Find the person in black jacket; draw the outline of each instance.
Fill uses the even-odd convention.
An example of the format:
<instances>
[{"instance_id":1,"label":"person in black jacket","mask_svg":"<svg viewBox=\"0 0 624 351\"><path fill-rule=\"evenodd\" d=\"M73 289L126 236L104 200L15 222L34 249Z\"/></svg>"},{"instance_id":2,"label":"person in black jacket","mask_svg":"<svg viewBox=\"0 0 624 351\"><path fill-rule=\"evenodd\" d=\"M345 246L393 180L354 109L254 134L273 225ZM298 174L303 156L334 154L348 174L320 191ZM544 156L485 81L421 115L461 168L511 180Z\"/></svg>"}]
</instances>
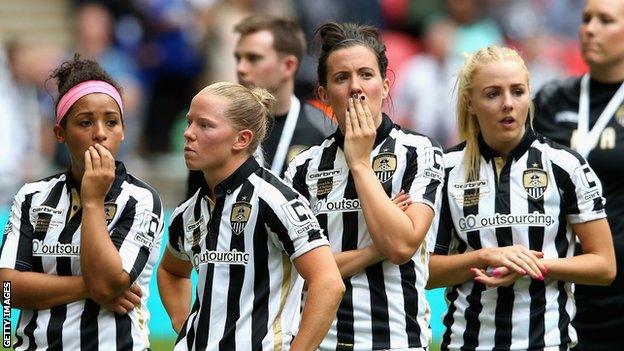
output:
<instances>
[{"instance_id":1,"label":"person in black jacket","mask_svg":"<svg viewBox=\"0 0 624 351\"><path fill-rule=\"evenodd\" d=\"M296 74L306 50L306 41L303 31L295 21L283 18L261 15L253 15L244 19L234 27L234 31L240 34L234 53L237 63L236 69L239 83L248 87L258 87L266 89L276 97L276 103L271 111L273 118L269 126L267 135L261 144L261 151L256 153L256 157L278 176L282 176L289 161L296 155L310 146L319 144L336 129L334 125L321 109L307 102L300 101L294 94ZM197 190L203 181L203 177L200 172L190 172L187 195L188 198Z\"/></svg>"},{"instance_id":2,"label":"person in black jacket","mask_svg":"<svg viewBox=\"0 0 624 351\"><path fill-rule=\"evenodd\" d=\"M603 185L607 216L612 231L617 263L617 277L611 285L605 287L577 285L575 294L578 311L573 323L579 336L578 350L619 350L624 343L624 276L624 170L624 53L624 0L588 0L583 13L583 20L579 32L583 59L589 65L589 72L583 76L546 84L536 95L534 101L536 108L534 123L535 129L554 141L573 148L586 158Z\"/></svg>"}]
</instances>

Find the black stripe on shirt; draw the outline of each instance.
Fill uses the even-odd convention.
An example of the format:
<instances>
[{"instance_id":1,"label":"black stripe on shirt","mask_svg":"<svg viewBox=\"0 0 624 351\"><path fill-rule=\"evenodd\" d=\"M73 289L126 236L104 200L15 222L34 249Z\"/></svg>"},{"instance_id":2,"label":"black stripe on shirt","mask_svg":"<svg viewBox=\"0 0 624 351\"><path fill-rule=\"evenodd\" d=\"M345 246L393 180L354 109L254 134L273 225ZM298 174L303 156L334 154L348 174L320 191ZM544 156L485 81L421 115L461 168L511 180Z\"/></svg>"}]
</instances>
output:
<instances>
[{"instance_id":1,"label":"black stripe on shirt","mask_svg":"<svg viewBox=\"0 0 624 351\"><path fill-rule=\"evenodd\" d=\"M434 248L434 253L437 254L448 255L449 252L454 230L454 226L450 210L450 207L448 197L448 181L450 172L452 168L448 168L445 172L445 177L442 190L442 194L440 214L433 220L438 221L438 229L436 235L436 240Z\"/></svg>"},{"instance_id":2,"label":"black stripe on shirt","mask_svg":"<svg viewBox=\"0 0 624 351\"><path fill-rule=\"evenodd\" d=\"M545 347L545 316L543 312L546 307L545 286L544 282L536 279L532 279L529 285L529 293L531 297L530 307L529 338L529 349L540 349ZM528 228L529 234L529 249L542 252L545 232L545 228L541 226L531 226ZM528 153L526 167L543 170L542 157L542 152L536 148L529 148ZM527 196L528 206L528 213L545 213L544 206L544 195L537 199Z\"/></svg>"},{"instance_id":3,"label":"black stripe on shirt","mask_svg":"<svg viewBox=\"0 0 624 351\"><path fill-rule=\"evenodd\" d=\"M268 309L270 288L270 281L268 261L269 257L268 244L269 240L267 232L264 225L256 225L254 231L253 237L254 267L254 291L252 315L251 317L252 321L251 350L262 350L262 341L267 334L269 315ZM265 209L266 204L259 209L258 218L265 218L262 213Z\"/></svg>"},{"instance_id":4,"label":"black stripe on shirt","mask_svg":"<svg viewBox=\"0 0 624 351\"><path fill-rule=\"evenodd\" d=\"M448 301L448 309L446 313L443 318L443 324L445 327L445 331L443 334L440 348L444 351L448 351L448 346L452 340L450 340L451 334L451 328L454 322L454 316L453 316L457 309L455 302L459 296L458 289L458 285L448 288L446 294L446 298ZM464 339L465 341L465 334Z\"/></svg>"},{"instance_id":5,"label":"black stripe on shirt","mask_svg":"<svg viewBox=\"0 0 624 351\"><path fill-rule=\"evenodd\" d=\"M186 335L186 327L181 329L180 334L176 343L186 336L187 349L191 350L195 341L196 333L195 323L199 315L200 302L200 290L198 285L196 288L196 300L189 316L184 323L190 325L190 329ZM194 204L193 211L193 222L197 223L202 216L202 204L205 200L206 206L210 207L210 202L203 196L201 191L200 191ZM195 245L191 244L192 255L199 254L201 253L201 249L200 240L195 241ZM179 214L180 222L180 236L184 237L183 218L183 212ZM197 225L193 232L193 238L199 238L201 233L201 228ZM209 222L205 223L206 231L209 231ZM212 270L206 270L210 272L212 277ZM192 320L190 320L190 316L194 316ZM191 255L190 260L194 259ZM205 288L208 285L204 285Z\"/></svg>"},{"instance_id":6,"label":"black stripe on shirt","mask_svg":"<svg viewBox=\"0 0 624 351\"><path fill-rule=\"evenodd\" d=\"M90 299L86 299L80 323L80 340L81 350L98 350L98 325L97 321L100 311L100 307L97 303Z\"/></svg>"},{"instance_id":7,"label":"black stripe on shirt","mask_svg":"<svg viewBox=\"0 0 624 351\"><path fill-rule=\"evenodd\" d=\"M122 213L119 220L115 226L112 230L110 237L117 250L119 250L127 236L135 220L136 214L136 208L138 201L133 197L131 195L126 203Z\"/></svg>"},{"instance_id":8,"label":"black stripe on shirt","mask_svg":"<svg viewBox=\"0 0 624 351\"><path fill-rule=\"evenodd\" d=\"M498 348L509 349L512 341L512 324L513 308L515 296L513 285L497 288L497 299L495 313L495 330L494 345ZM495 213L506 214L510 214L510 176L511 166L514 159L510 157L503 167L498 178L495 197ZM499 227L495 228L498 247L513 246L513 240L511 227ZM492 161L495 173L496 171L496 163Z\"/></svg>"},{"instance_id":9,"label":"black stripe on shirt","mask_svg":"<svg viewBox=\"0 0 624 351\"><path fill-rule=\"evenodd\" d=\"M19 232L19 240L16 258L15 269L19 271L34 271L32 251L32 246L34 231L29 215L33 198L36 193L26 194L21 206L21 214ZM42 267L39 267L40 271L38 272L42 272Z\"/></svg>"},{"instance_id":10,"label":"black stripe on shirt","mask_svg":"<svg viewBox=\"0 0 624 351\"><path fill-rule=\"evenodd\" d=\"M371 316L372 328L372 337L373 349L390 349L390 331L389 324L388 301L385 289L385 285L383 269L383 260L370 266L365 269L369 287L370 295Z\"/></svg>"},{"instance_id":11,"label":"black stripe on shirt","mask_svg":"<svg viewBox=\"0 0 624 351\"><path fill-rule=\"evenodd\" d=\"M66 305L60 305L51 308L49 320L46 332L48 350L57 351L62 349L62 325L66 318L67 309ZM64 189L64 182L57 182L50 191L47 197L40 205L52 208L57 208ZM76 231L80 224L80 216L75 216L65 228L59 237L59 242L64 243L71 243L72 234ZM56 262L57 276L68 276L72 275L71 268L71 257L57 257ZM36 237L43 239L49 228L52 215L39 213L37 221L43 220L46 224L40 228L36 228ZM40 236L43 232L43 237Z\"/></svg>"},{"instance_id":12,"label":"black stripe on shirt","mask_svg":"<svg viewBox=\"0 0 624 351\"><path fill-rule=\"evenodd\" d=\"M38 349L35 339L34 334L37 325L38 311L33 309L31 318L27 325L25 327L23 333L28 339L29 342L28 345L27 351L33 351Z\"/></svg>"},{"instance_id":13,"label":"black stripe on shirt","mask_svg":"<svg viewBox=\"0 0 624 351\"><path fill-rule=\"evenodd\" d=\"M564 209L566 214L579 214L580 212L578 205L576 194L576 188L568 172L554 163L552 163L552 167L555 179L556 179L558 188L563 190L563 195L562 202L564 205Z\"/></svg>"},{"instance_id":14,"label":"black stripe on shirt","mask_svg":"<svg viewBox=\"0 0 624 351\"><path fill-rule=\"evenodd\" d=\"M214 264L208 263L206 266L206 276L204 286L204 293L201 301L201 305L199 315L199 319L196 330L197 332L194 345L196 350L202 350L206 349L210 328L210 313L212 302L212 292L214 281ZM225 194L221 192L215 192L216 196L215 206L212 212L208 226L208 233L206 237L206 250L211 251L216 250L218 240L219 230L225 199Z\"/></svg>"},{"instance_id":15,"label":"black stripe on shirt","mask_svg":"<svg viewBox=\"0 0 624 351\"><path fill-rule=\"evenodd\" d=\"M468 306L465 311L466 329L463 334L463 346L467 349L475 349L478 345L478 337L481 325L479 319L479 315L483 308L481 301L481 297L482 293L485 289L485 285L479 282L474 282L471 292L467 297ZM478 215L479 206L477 201L473 199L480 199L480 188L464 189L464 204L475 203L471 206L463 206L464 217L471 215ZM468 244L474 251L481 249L480 230L466 232Z\"/></svg>"},{"instance_id":16,"label":"black stripe on shirt","mask_svg":"<svg viewBox=\"0 0 624 351\"><path fill-rule=\"evenodd\" d=\"M575 188L568 173L557 165L552 163L556 189L563 189L563 194L559 192L563 198L560 200L560 210L558 218L558 226L557 233L555 237L555 245L559 258L563 258L567 256L567 252L570 245L567 235L567 219L566 215L568 210L574 211L572 213L579 213L575 192ZM570 317L565 308L567 301L567 293L565 289L566 282L561 281L557 283L558 299L557 297L559 317L558 325L560 332L562 345L566 345L570 342L569 331Z\"/></svg>"},{"instance_id":17,"label":"black stripe on shirt","mask_svg":"<svg viewBox=\"0 0 624 351\"><path fill-rule=\"evenodd\" d=\"M318 171L325 171L330 170L334 168L334 161L336 156L337 148L337 144L334 142L333 144L323 150L319 164ZM329 240L330 233L328 229L328 217L326 213L320 213L316 215L319 225ZM302 185L306 190L306 197L310 202L311 196L309 193L308 188L306 184L305 178L304 177ZM329 194L329 192L318 195L318 200L326 199ZM306 161L305 165L309 165L310 159ZM317 180L317 188L319 184ZM303 192L300 194L304 194Z\"/></svg>"},{"instance_id":18,"label":"black stripe on shirt","mask_svg":"<svg viewBox=\"0 0 624 351\"><path fill-rule=\"evenodd\" d=\"M354 342L353 289L351 282L351 277L344 280L346 290L338 309L337 314L337 350L352 350ZM358 212L344 212L342 216L343 223L342 242L341 252L344 252L357 249L358 231ZM357 198L357 194L354 181L350 171L349 172L348 178L343 198L348 199L353 199Z\"/></svg>"},{"instance_id":19,"label":"black stripe on shirt","mask_svg":"<svg viewBox=\"0 0 624 351\"><path fill-rule=\"evenodd\" d=\"M415 263L412 259L399 267L402 279L401 282L403 292L405 317L406 326L405 330L408 338L408 347L413 348L418 348L422 347L419 336L421 334L421 330L417 320L418 312L418 293L416 289L416 280Z\"/></svg>"},{"instance_id":20,"label":"black stripe on shirt","mask_svg":"<svg viewBox=\"0 0 624 351\"><path fill-rule=\"evenodd\" d=\"M127 314L123 315L115 314L116 337L116 341L117 351L131 351L133 347L133 340L131 331L132 327L132 322L130 316Z\"/></svg>"},{"instance_id":21,"label":"black stripe on shirt","mask_svg":"<svg viewBox=\"0 0 624 351\"><path fill-rule=\"evenodd\" d=\"M226 317L223 336L219 344L219 349L225 351L232 351L236 350L235 333L236 335L236 323L240 316L240 293L243 286L245 275L245 267L241 265L230 265L229 283L227 301L227 308L228 312ZM246 180L241 187L235 202L247 202L253 195L254 187L250 181ZM235 233L231 236L230 251L245 252L245 237L244 232L237 235Z\"/></svg>"},{"instance_id":22,"label":"black stripe on shirt","mask_svg":"<svg viewBox=\"0 0 624 351\"><path fill-rule=\"evenodd\" d=\"M412 146L404 145L406 149L406 168L402 180L401 185L401 189L408 193L411 189L412 184L418 172L418 164L417 159L418 155L417 148Z\"/></svg>"},{"instance_id":23,"label":"black stripe on shirt","mask_svg":"<svg viewBox=\"0 0 624 351\"><path fill-rule=\"evenodd\" d=\"M306 182L307 172L310 161L308 158L305 163L297 167L295 173L293 177L293 182L292 187L307 199L310 199L310 194Z\"/></svg>"}]
</instances>

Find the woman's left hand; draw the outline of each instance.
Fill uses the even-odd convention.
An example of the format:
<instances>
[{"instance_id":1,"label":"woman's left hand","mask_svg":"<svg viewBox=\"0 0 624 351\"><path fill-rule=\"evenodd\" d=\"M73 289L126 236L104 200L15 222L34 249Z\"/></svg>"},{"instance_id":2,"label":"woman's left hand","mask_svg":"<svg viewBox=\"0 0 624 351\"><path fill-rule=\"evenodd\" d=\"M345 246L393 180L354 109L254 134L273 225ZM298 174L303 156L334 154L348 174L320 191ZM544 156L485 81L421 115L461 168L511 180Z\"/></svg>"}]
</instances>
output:
<instances>
[{"instance_id":1,"label":"woman's left hand","mask_svg":"<svg viewBox=\"0 0 624 351\"><path fill-rule=\"evenodd\" d=\"M349 100L349 107L345 113L345 137L344 152L347 163L350 169L362 167L371 168L370 155L374 146L376 134L376 128L373 117L367 104L364 95L359 96L355 93Z\"/></svg>"},{"instance_id":2,"label":"woman's left hand","mask_svg":"<svg viewBox=\"0 0 624 351\"><path fill-rule=\"evenodd\" d=\"M103 201L111 186L115 178L115 162L114 158L108 149L99 144L96 144L88 149L85 153L85 169L81 185L81 200L84 204L90 201Z\"/></svg>"}]
</instances>

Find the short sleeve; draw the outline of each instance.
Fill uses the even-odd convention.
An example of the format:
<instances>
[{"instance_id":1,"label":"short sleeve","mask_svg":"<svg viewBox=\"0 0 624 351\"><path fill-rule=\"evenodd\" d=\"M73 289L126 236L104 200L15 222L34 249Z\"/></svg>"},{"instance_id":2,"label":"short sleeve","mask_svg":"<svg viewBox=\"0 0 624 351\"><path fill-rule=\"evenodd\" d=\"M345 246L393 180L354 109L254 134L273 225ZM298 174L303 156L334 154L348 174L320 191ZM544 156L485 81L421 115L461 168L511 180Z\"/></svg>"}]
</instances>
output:
<instances>
[{"instance_id":1,"label":"short sleeve","mask_svg":"<svg viewBox=\"0 0 624 351\"><path fill-rule=\"evenodd\" d=\"M123 270L129 273L132 282L140 275L147 262L152 250L159 250L162 240L163 226L163 213L160 198L155 194L151 192L147 196L143 196L138 201L131 197L126 204L122 214L116 224L111 230L111 238L118 250L121 258Z\"/></svg>"},{"instance_id":2,"label":"short sleeve","mask_svg":"<svg viewBox=\"0 0 624 351\"><path fill-rule=\"evenodd\" d=\"M33 194L22 196L19 192L14 198L11 208L8 222L4 230L3 240L0 257L0 268L8 268L20 271L30 271L32 268L32 250L33 228L28 215L28 210Z\"/></svg>"},{"instance_id":3,"label":"short sleeve","mask_svg":"<svg viewBox=\"0 0 624 351\"><path fill-rule=\"evenodd\" d=\"M606 217L605 208L605 200L602 195L602 186L600 180L589 165L583 159L583 164L575 168L572 172L568 173L573 186L564 187L565 208L568 220L571 224L582 223Z\"/></svg>"},{"instance_id":4,"label":"short sleeve","mask_svg":"<svg viewBox=\"0 0 624 351\"><path fill-rule=\"evenodd\" d=\"M408 155L406 169L404 179L410 184L408 191L413 202L418 202L426 204L434 211L434 215L439 214L444 174L443 152L437 143L430 147L422 148Z\"/></svg>"},{"instance_id":5,"label":"short sleeve","mask_svg":"<svg viewBox=\"0 0 624 351\"><path fill-rule=\"evenodd\" d=\"M329 245L316 218L312 212L306 200L299 196L291 200L279 203L273 202L270 208L265 222L268 227L275 236L275 243L281 247L286 253L293 260L319 246Z\"/></svg>"},{"instance_id":6,"label":"short sleeve","mask_svg":"<svg viewBox=\"0 0 624 351\"><path fill-rule=\"evenodd\" d=\"M434 219L428 233L428 239L431 243L428 246L429 251L437 254L446 255L451 254L454 247L455 230L451 214L448 197L448 189L446 183L447 178L446 177L442 191L440 211L434 216Z\"/></svg>"},{"instance_id":7,"label":"short sleeve","mask_svg":"<svg viewBox=\"0 0 624 351\"><path fill-rule=\"evenodd\" d=\"M168 230L169 237L168 241L167 248L172 255L177 258L184 261L190 261L190 258L184 249L184 239L183 216L183 211L176 209L173 214L171 220Z\"/></svg>"}]
</instances>

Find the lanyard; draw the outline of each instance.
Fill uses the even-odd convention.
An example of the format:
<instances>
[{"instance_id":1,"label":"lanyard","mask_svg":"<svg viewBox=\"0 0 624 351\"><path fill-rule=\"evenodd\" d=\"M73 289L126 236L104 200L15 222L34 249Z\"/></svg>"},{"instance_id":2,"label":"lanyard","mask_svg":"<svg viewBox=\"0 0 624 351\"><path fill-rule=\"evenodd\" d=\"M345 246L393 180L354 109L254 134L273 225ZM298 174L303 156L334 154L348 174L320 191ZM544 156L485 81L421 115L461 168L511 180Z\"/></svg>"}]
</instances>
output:
<instances>
[{"instance_id":1,"label":"lanyard","mask_svg":"<svg viewBox=\"0 0 624 351\"><path fill-rule=\"evenodd\" d=\"M618 89L600 115L593 128L589 131L589 74L585 74L581 80L579 104L578 117L578 124L576 140L576 151L586 158L591 150L595 147L601 134L610 120L624 100L624 82Z\"/></svg>"},{"instance_id":2,"label":"lanyard","mask_svg":"<svg viewBox=\"0 0 624 351\"><path fill-rule=\"evenodd\" d=\"M271 169L275 174L280 175L287 156L287 152L290 145L299 116L301 105L299 99L292 95L290 108L286 118L286 120L275 155L272 162Z\"/></svg>"}]
</instances>

